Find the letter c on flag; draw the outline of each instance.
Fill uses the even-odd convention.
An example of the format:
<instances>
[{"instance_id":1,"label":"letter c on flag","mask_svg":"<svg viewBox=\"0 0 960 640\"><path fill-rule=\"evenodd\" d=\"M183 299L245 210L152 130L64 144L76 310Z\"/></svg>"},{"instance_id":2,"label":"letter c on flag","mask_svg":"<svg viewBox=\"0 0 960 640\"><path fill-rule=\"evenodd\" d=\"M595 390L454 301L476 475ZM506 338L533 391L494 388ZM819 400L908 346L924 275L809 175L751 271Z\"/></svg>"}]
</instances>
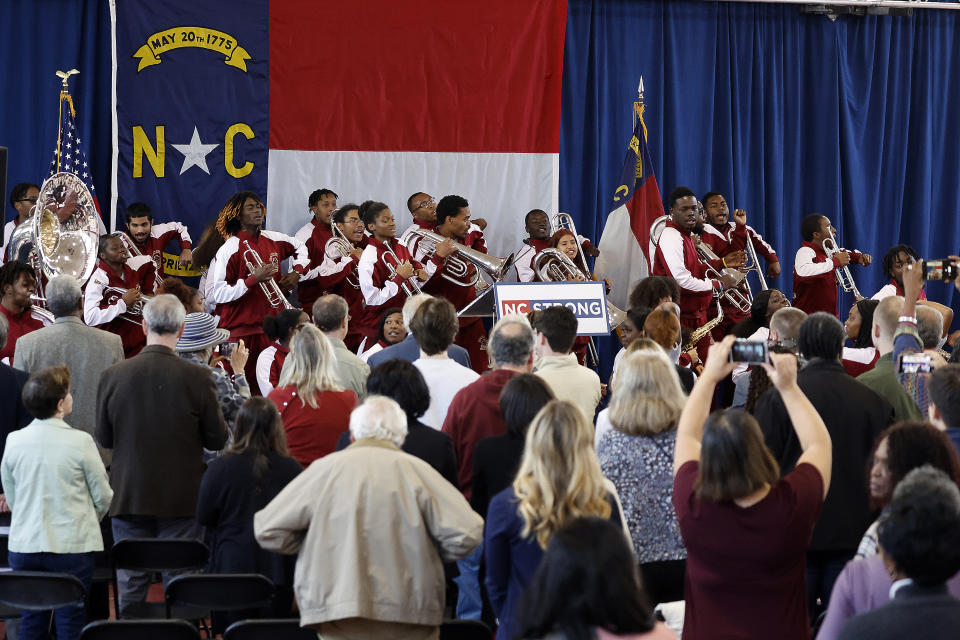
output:
<instances>
[{"instance_id":1,"label":"letter c on flag","mask_svg":"<svg viewBox=\"0 0 960 640\"><path fill-rule=\"evenodd\" d=\"M254 138L254 133L250 127L244 123L236 123L227 129L224 140L225 153L224 158L225 169L229 175L238 179L248 175L252 172L254 165L251 161L245 162L242 167L237 167L234 163L234 139L237 134L243 134L247 140Z\"/></svg>"}]
</instances>

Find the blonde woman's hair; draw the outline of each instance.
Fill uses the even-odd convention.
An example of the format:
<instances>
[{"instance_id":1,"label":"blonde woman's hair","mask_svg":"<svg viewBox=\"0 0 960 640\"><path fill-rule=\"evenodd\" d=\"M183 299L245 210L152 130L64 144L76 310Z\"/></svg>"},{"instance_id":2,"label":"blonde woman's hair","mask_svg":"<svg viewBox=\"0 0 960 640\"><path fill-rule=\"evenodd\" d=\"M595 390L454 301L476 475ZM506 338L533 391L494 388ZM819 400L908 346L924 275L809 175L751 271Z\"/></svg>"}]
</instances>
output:
<instances>
[{"instance_id":1,"label":"blonde woman's hair","mask_svg":"<svg viewBox=\"0 0 960 640\"><path fill-rule=\"evenodd\" d=\"M656 351L641 351L627 354L618 366L609 411L609 419L612 427L629 436L651 436L675 428L686 399L676 368L659 346Z\"/></svg>"},{"instance_id":2,"label":"blonde woman's hair","mask_svg":"<svg viewBox=\"0 0 960 640\"><path fill-rule=\"evenodd\" d=\"M315 325L307 324L300 329L291 341L289 358L291 364L282 371L279 382L279 387L295 385L301 401L313 408L319 408L316 395L325 391L344 391L337 381L334 367L335 357L330 340Z\"/></svg>"},{"instance_id":3,"label":"blonde woman's hair","mask_svg":"<svg viewBox=\"0 0 960 640\"><path fill-rule=\"evenodd\" d=\"M564 400L552 400L537 413L527 431L523 457L513 487L518 503L518 512L524 523L522 533L524 537L534 536L540 547L545 549L553 533L576 518L595 516L605 518L610 517L611 509L603 475L593 445L593 428L578 407Z\"/></svg>"}]
</instances>

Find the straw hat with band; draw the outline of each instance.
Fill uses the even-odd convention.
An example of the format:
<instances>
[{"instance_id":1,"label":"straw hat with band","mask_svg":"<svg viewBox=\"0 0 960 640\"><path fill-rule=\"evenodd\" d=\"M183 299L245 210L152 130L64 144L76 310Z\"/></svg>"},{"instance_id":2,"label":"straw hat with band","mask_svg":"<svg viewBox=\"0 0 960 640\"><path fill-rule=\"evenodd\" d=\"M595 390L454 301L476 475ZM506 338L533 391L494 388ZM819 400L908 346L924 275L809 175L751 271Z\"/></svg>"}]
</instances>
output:
<instances>
[{"instance_id":1,"label":"straw hat with band","mask_svg":"<svg viewBox=\"0 0 960 640\"><path fill-rule=\"evenodd\" d=\"M219 318L207 313L199 312L187 314L185 318L185 324L183 333L176 345L176 351L183 352L200 351L221 344L229 339L230 332L225 329L218 328Z\"/></svg>"}]
</instances>

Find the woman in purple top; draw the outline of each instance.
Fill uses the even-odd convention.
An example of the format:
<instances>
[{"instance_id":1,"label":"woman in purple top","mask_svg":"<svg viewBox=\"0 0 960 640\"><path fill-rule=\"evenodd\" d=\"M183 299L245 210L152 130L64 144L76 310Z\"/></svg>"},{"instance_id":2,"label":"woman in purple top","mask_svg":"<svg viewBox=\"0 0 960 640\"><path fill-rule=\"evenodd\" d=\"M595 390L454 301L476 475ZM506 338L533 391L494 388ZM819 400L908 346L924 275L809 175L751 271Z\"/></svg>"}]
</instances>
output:
<instances>
[{"instance_id":1,"label":"woman in purple top","mask_svg":"<svg viewBox=\"0 0 960 640\"><path fill-rule=\"evenodd\" d=\"M810 629L806 603L806 549L830 483L832 459L831 439L821 418L797 385L795 357L771 353L772 365L763 365L782 397L803 451L794 470L782 478L755 419L743 411L727 410L708 415L716 384L730 373L737 363L728 362L734 336L712 346L704 369L680 417L674 456L674 504L687 554L683 639L750 638L809 639Z\"/></svg>"}]
</instances>

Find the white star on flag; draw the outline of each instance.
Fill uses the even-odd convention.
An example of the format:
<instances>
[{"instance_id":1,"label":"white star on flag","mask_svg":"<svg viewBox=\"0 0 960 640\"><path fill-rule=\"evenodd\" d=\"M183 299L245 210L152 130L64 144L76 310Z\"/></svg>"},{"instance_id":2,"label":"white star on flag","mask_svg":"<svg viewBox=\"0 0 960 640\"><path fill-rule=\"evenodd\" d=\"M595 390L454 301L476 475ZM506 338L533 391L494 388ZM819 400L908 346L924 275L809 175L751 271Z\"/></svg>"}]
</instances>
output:
<instances>
[{"instance_id":1,"label":"white star on flag","mask_svg":"<svg viewBox=\"0 0 960 640\"><path fill-rule=\"evenodd\" d=\"M180 175L193 166L197 166L210 176L210 174L205 157L216 148L220 144L202 144L200 138L196 125L189 144L171 144L177 151L184 155L184 161L180 171Z\"/></svg>"}]
</instances>

